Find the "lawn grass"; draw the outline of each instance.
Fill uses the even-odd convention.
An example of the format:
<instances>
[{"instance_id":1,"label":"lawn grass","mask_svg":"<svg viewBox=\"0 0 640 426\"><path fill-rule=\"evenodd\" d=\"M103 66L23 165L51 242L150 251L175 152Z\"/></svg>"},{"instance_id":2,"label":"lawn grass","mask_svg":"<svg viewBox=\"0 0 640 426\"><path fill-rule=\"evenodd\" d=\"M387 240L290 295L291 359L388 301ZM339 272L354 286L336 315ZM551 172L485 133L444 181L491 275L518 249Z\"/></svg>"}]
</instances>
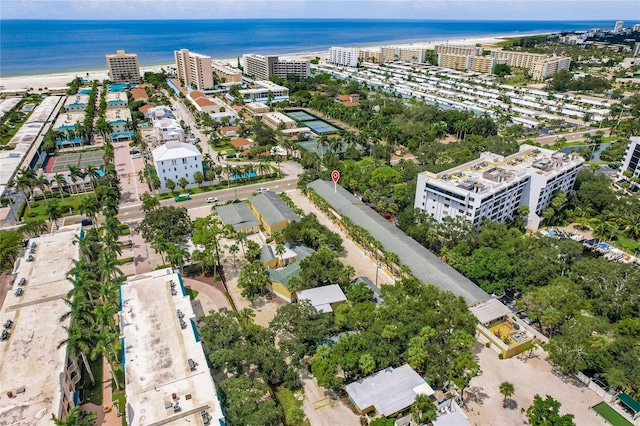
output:
<instances>
[{"instance_id":1,"label":"lawn grass","mask_svg":"<svg viewBox=\"0 0 640 426\"><path fill-rule=\"evenodd\" d=\"M640 249L640 242L632 240L632 239L624 237L619 237L613 241L613 245L627 252L632 253L636 250Z\"/></svg>"},{"instance_id":2,"label":"lawn grass","mask_svg":"<svg viewBox=\"0 0 640 426\"><path fill-rule=\"evenodd\" d=\"M282 407L285 414L285 425L297 425L310 426L309 420L305 418L301 421L300 417L300 412L302 412L302 416L304 416L304 412L302 408L302 401L298 400L293 392L284 386L281 386L276 389L276 398Z\"/></svg>"},{"instance_id":3,"label":"lawn grass","mask_svg":"<svg viewBox=\"0 0 640 426\"><path fill-rule=\"evenodd\" d=\"M194 300L197 296L199 293L199 292L188 287L185 287L186 291L190 298L190 300Z\"/></svg>"},{"instance_id":4,"label":"lawn grass","mask_svg":"<svg viewBox=\"0 0 640 426\"><path fill-rule=\"evenodd\" d=\"M632 426L633 424L626 419L605 402L600 402L602 403L597 404L591 408L601 416L609 423L614 426Z\"/></svg>"},{"instance_id":5,"label":"lawn grass","mask_svg":"<svg viewBox=\"0 0 640 426\"><path fill-rule=\"evenodd\" d=\"M24 213L24 222L30 222L40 220L48 220L48 216L46 212L47 204L44 199L37 201L30 201L30 209L28 206ZM84 197L93 196L93 194L89 193L80 195L67 196L63 199L57 198L53 198L54 199L58 200L62 217L76 214L82 198ZM49 196L48 201L53 200Z\"/></svg>"}]
</instances>

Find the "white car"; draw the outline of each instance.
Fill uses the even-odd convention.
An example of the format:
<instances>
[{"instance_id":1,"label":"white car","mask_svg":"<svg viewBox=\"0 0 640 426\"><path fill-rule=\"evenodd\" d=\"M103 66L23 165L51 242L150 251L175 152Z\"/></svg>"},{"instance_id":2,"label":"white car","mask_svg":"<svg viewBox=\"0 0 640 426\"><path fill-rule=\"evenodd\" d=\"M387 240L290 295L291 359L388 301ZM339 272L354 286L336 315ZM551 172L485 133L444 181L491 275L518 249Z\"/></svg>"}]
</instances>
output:
<instances>
[{"instance_id":1,"label":"white car","mask_svg":"<svg viewBox=\"0 0 640 426\"><path fill-rule=\"evenodd\" d=\"M208 198L207 199L207 203L214 203L218 202L218 198L214 197L210 197Z\"/></svg>"},{"instance_id":2,"label":"white car","mask_svg":"<svg viewBox=\"0 0 640 426\"><path fill-rule=\"evenodd\" d=\"M264 193L269 191L269 189L267 188L260 188L255 192L260 193Z\"/></svg>"},{"instance_id":3,"label":"white car","mask_svg":"<svg viewBox=\"0 0 640 426\"><path fill-rule=\"evenodd\" d=\"M133 154L131 157L132 159L136 159L141 158L141 154L140 153L135 153L137 154Z\"/></svg>"}]
</instances>

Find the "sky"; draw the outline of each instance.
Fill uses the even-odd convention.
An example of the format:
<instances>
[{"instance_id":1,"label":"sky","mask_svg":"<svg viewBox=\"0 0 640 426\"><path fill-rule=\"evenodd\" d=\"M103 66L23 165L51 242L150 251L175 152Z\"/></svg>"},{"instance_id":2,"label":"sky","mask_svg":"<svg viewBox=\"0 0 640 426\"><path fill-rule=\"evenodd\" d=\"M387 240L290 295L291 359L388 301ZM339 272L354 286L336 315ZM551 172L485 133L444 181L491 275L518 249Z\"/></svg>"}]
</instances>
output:
<instances>
[{"instance_id":1,"label":"sky","mask_svg":"<svg viewBox=\"0 0 640 426\"><path fill-rule=\"evenodd\" d=\"M213 19L308 18L373 19L466 20L616 20L620 19L640 23L640 0L478 0L291 0L126 0L0 0L0 19L110 19L115 20L138 19Z\"/></svg>"}]
</instances>

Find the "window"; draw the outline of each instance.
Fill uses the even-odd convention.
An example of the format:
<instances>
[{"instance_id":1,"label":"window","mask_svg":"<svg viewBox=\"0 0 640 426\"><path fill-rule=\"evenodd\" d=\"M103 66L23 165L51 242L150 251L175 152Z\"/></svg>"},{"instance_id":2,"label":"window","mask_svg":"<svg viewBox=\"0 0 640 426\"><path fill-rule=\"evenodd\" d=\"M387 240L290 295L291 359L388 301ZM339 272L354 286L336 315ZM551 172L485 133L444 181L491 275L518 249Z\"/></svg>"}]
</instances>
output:
<instances>
[{"instance_id":1,"label":"window","mask_svg":"<svg viewBox=\"0 0 640 426\"><path fill-rule=\"evenodd\" d=\"M445 209L446 208L449 208L450 207L449 204L444 204Z\"/></svg>"}]
</instances>

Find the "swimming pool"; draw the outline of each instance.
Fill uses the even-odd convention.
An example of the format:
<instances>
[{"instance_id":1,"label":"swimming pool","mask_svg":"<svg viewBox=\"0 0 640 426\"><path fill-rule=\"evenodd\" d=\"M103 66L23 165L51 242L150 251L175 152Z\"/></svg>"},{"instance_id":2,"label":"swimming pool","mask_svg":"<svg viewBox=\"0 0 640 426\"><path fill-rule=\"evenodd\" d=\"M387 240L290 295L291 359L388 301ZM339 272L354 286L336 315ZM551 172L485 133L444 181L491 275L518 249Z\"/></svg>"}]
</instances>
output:
<instances>
[{"instance_id":1,"label":"swimming pool","mask_svg":"<svg viewBox=\"0 0 640 426\"><path fill-rule=\"evenodd\" d=\"M231 175L229 176L230 180L244 179L249 178L256 177L258 176L256 172L251 172L247 173L237 174Z\"/></svg>"}]
</instances>

